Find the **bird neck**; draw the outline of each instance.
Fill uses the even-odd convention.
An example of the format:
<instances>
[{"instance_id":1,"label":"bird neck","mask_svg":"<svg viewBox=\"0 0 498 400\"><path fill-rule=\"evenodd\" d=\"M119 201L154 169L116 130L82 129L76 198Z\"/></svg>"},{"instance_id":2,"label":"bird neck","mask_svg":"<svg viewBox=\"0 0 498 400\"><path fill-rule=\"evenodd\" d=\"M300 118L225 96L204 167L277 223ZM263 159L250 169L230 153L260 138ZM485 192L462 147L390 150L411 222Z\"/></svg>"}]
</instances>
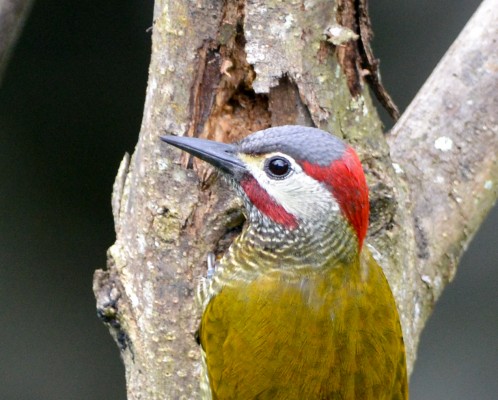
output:
<instances>
[{"instance_id":1,"label":"bird neck","mask_svg":"<svg viewBox=\"0 0 498 400\"><path fill-rule=\"evenodd\" d=\"M347 223L341 215L331 214L328 219L310 224L302 223L294 229L289 229L275 223L253 208L250 213L247 227L231 246L229 258L240 258L241 263L248 269L275 268L296 271L300 269L315 270L321 270L335 264L349 264L358 259L359 255L358 242L354 229Z\"/></svg>"},{"instance_id":2,"label":"bird neck","mask_svg":"<svg viewBox=\"0 0 498 400\"><path fill-rule=\"evenodd\" d=\"M272 275L276 273L279 276L283 274L292 279L300 279L304 276L327 276L328 271L333 274L342 273L354 276L360 266L360 251L357 238L354 229L344 220L340 220L341 216L334 214L320 223L306 225L302 223L292 230L275 223L260 213L254 208L249 208L248 223L242 233L237 237L228 250L216 266L216 270L211 279L205 280L205 284L199 285L198 301L204 309L211 298L225 286L230 285L234 282L250 282L264 274Z\"/></svg>"}]
</instances>

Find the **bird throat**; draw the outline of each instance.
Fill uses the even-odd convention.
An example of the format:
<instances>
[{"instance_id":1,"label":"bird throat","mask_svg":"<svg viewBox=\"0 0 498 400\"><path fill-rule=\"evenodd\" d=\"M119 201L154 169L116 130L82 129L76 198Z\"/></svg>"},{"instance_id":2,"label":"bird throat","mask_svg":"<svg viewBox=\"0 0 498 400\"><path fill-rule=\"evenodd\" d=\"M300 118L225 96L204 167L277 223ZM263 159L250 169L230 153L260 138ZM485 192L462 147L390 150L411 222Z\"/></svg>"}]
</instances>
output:
<instances>
[{"instance_id":1,"label":"bird throat","mask_svg":"<svg viewBox=\"0 0 498 400\"><path fill-rule=\"evenodd\" d=\"M234 242L225 257L228 264L239 264L249 271L258 271L272 269L286 270L290 272L304 269L312 271L318 271L336 264L347 264L359 257L358 241L355 232L352 227L343 220L341 214L332 214L329 219L313 225L301 224L291 229L277 223L261 213L256 207L250 207L248 218L249 222L246 228Z\"/></svg>"},{"instance_id":2,"label":"bird throat","mask_svg":"<svg viewBox=\"0 0 498 400\"><path fill-rule=\"evenodd\" d=\"M251 282L262 276L285 276L292 281L315 275L325 276L335 268L342 268L346 265L352 268L359 266L359 257L358 240L352 227L344 221L331 219L318 226L299 225L296 229L288 229L271 220L254 207L249 207L248 223L242 233L234 241L217 265L213 276L202 281L198 288L197 297L198 302L202 307L206 307L212 297L221 291L223 287L232 285L238 282Z\"/></svg>"}]
</instances>

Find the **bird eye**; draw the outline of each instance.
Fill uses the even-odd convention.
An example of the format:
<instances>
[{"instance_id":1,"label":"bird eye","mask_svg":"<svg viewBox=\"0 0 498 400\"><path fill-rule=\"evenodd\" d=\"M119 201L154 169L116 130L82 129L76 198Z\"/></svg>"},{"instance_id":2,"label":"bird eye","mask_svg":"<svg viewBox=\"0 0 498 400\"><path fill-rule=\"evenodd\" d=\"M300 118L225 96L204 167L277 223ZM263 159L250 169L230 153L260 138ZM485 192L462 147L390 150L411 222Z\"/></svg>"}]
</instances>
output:
<instances>
[{"instance_id":1,"label":"bird eye","mask_svg":"<svg viewBox=\"0 0 498 400\"><path fill-rule=\"evenodd\" d=\"M265 166L265 170L268 176L272 178L281 179L287 176L291 170L291 166L288 160L282 157L273 157L268 159Z\"/></svg>"}]
</instances>

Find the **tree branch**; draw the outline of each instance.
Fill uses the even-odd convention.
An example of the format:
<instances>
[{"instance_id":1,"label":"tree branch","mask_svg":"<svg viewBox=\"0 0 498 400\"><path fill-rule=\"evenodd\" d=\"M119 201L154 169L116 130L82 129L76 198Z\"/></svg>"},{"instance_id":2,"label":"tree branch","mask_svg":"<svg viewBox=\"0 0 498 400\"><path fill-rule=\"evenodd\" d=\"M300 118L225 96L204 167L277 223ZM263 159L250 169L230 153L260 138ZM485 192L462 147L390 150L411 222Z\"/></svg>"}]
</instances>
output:
<instances>
[{"instance_id":1,"label":"tree branch","mask_svg":"<svg viewBox=\"0 0 498 400\"><path fill-rule=\"evenodd\" d=\"M419 336L426 319L446 284L454 277L459 259L497 198L498 170L498 0L485 0L453 44L393 129L389 141L393 161L399 174L409 187L409 196L405 198L402 206L413 210L407 222L414 227L415 247L407 251L415 251L413 264L417 271L419 283L415 294L420 312L414 315L413 326L415 336Z\"/></svg>"}]
</instances>

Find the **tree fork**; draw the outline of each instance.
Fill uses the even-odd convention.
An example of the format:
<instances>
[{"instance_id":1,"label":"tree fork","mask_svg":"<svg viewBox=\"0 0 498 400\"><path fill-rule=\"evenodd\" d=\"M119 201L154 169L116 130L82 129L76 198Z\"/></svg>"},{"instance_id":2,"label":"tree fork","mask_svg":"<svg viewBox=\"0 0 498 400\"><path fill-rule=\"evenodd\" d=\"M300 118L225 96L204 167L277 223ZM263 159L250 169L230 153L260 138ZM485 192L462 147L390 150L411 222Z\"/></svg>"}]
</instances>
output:
<instances>
[{"instance_id":1,"label":"tree fork","mask_svg":"<svg viewBox=\"0 0 498 400\"><path fill-rule=\"evenodd\" d=\"M441 290L453 274L457 258L496 199L498 138L496 117L497 97L498 66L492 43L498 39L497 0L485 0L454 45L395 128L388 145L364 83L365 74L361 51L346 52L358 40L368 40L359 23L344 26L341 11L345 7L354 10L365 1L315 1L312 8L305 2L243 1L208 1L184 2L157 0L155 5L151 64L141 132L133 157L125 156L114 185L112 202L117 239L109 250L107 271L95 271L94 287L99 315L109 327L119 347L126 367L128 399L198 398L200 355L194 336L198 322L198 311L193 300L198 277L206 273L206 254L224 252L243 221L240 204L223 182L213 178L210 168L181 158L180 152L158 142L164 132L233 141L263 127L292 123L313 125L352 141L364 164L372 194L371 230L367 242L375 248L395 294L401 316L411 370L419 334ZM442 140L434 148L435 132L443 132L461 150L465 145L473 150L450 153L459 160L451 163L443 184L427 177L417 179L417 166L436 165L444 169L447 159L437 152L449 142ZM463 60L471 60L474 67L465 69L467 93L475 103L454 103L450 109L444 101L451 94L458 97L463 87L454 83L448 70L456 69ZM475 182L472 196L452 192L454 174L465 174L466 182ZM443 225L426 226L435 214L448 216ZM435 240L445 232L457 232L463 228L464 234L449 236L442 246ZM421 190L430 192L436 185L438 196L421 202ZM485 160L467 154L486 154ZM355 92L351 90L351 77L355 78ZM440 93L440 82L449 82ZM449 120L461 121L461 125L449 124Z\"/></svg>"}]
</instances>

